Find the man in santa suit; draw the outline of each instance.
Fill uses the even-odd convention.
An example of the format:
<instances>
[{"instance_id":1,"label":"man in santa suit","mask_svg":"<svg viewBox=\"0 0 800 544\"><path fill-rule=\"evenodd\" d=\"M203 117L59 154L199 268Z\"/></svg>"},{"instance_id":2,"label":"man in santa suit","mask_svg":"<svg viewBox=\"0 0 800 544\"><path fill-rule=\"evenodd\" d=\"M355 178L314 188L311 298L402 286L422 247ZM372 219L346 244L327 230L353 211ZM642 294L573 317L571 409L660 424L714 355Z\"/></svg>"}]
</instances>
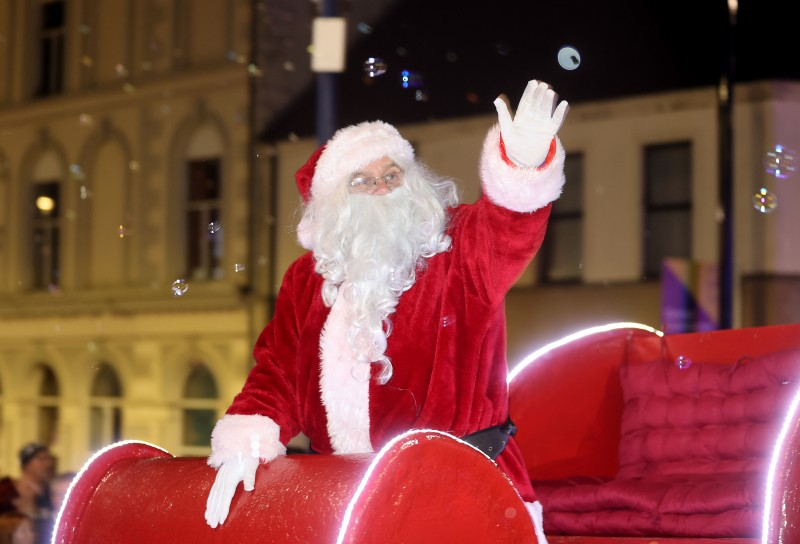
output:
<instances>
[{"instance_id":1,"label":"man in santa suit","mask_svg":"<svg viewBox=\"0 0 800 544\"><path fill-rule=\"evenodd\" d=\"M341 129L297 172L297 183L306 205L297 231L300 244L309 250L286 270L273 318L260 335L254 349L255 364L242 389L212 433L209 464L219 470L208 499L206 519L212 528L225 521L235 488L242 482L245 490L253 490L256 467L286 453L285 444L300 431L309 438L312 450L323 455L376 452L395 436L410 429L436 429L461 437L507 421L508 401L504 297L532 259L542 242L551 206L562 190L564 151L556 135L569 108L547 84L529 81L513 118L503 96L495 100L500 122L487 133L480 159L482 197L472 205L459 205L454 181L436 176L416 159L411 145L390 125L377 120ZM529 507L542 542L541 512L517 446L512 438L496 461L510 478Z\"/></svg>"}]
</instances>

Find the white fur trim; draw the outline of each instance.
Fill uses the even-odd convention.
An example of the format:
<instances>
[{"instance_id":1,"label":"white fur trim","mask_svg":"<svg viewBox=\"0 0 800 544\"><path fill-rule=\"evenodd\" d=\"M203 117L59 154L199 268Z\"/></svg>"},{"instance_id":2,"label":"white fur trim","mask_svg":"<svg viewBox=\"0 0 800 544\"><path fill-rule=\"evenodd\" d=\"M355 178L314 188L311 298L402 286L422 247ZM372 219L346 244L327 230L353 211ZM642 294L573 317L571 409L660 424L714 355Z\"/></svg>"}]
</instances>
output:
<instances>
[{"instance_id":1,"label":"white fur trim","mask_svg":"<svg viewBox=\"0 0 800 544\"><path fill-rule=\"evenodd\" d=\"M271 418L259 415L232 415L228 414L218 421L212 432L211 439L212 453L208 459L208 465L218 469L225 461L240 456L257 457L264 463L268 462L280 455L285 455L287 449L280 441L280 428Z\"/></svg>"},{"instance_id":2,"label":"white fur trim","mask_svg":"<svg viewBox=\"0 0 800 544\"><path fill-rule=\"evenodd\" d=\"M531 503L527 502L525 504L530 516L531 516L534 526L536 537L537 535L538 544L548 544L543 528L543 509L541 504L538 500Z\"/></svg>"},{"instance_id":3,"label":"white fur trim","mask_svg":"<svg viewBox=\"0 0 800 544\"><path fill-rule=\"evenodd\" d=\"M565 180L563 172L565 153L560 141L556 137L556 152L549 165L543 168L528 168L511 166L504 161L500 149L500 130L497 124L488 133L484 143L480 161L480 170L483 189L491 201L498 205L517 212L532 212L545 206L559 197Z\"/></svg>"},{"instance_id":4,"label":"white fur trim","mask_svg":"<svg viewBox=\"0 0 800 544\"><path fill-rule=\"evenodd\" d=\"M346 182L348 176L369 163L387 156L398 162L401 167L406 167L414 161L414 152L410 143L402 137L395 127L381 121L365 122L340 129L327 143L325 149L317 161L311 187L311 198L324 197Z\"/></svg>"},{"instance_id":5,"label":"white fur trim","mask_svg":"<svg viewBox=\"0 0 800 544\"><path fill-rule=\"evenodd\" d=\"M341 292L332 307L322 332L320 343L320 380L321 398L327 414L327 427L331 445L335 454L366 453L373 451L370 438L369 401L369 381L360 381L354 378L352 372L353 366L356 362L355 356L347 341L349 326L347 322L347 303Z\"/></svg>"}]
</instances>

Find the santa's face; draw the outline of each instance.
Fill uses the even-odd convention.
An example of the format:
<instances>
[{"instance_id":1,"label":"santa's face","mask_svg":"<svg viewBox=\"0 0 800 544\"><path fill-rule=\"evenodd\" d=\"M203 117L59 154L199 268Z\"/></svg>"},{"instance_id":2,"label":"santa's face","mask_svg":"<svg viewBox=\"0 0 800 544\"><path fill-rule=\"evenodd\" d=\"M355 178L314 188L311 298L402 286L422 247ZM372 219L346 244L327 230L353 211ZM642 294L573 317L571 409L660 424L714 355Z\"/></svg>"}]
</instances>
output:
<instances>
[{"instance_id":1,"label":"santa's face","mask_svg":"<svg viewBox=\"0 0 800 544\"><path fill-rule=\"evenodd\" d=\"M371 162L354 173L350 178L348 185L349 192L355 194L384 195L392 192L403 183L403 170L390 158L386 156Z\"/></svg>"}]
</instances>

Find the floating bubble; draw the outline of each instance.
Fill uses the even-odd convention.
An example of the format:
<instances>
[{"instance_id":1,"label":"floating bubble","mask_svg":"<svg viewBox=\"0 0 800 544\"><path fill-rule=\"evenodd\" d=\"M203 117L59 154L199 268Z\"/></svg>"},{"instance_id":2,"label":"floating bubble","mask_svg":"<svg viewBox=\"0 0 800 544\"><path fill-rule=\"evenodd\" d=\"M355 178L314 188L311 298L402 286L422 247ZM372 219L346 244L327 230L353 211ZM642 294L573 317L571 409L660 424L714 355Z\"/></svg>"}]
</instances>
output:
<instances>
[{"instance_id":1,"label":"floating bubble","mask_svg":"<svg viewBox=\"0 0 800 544\"><path fill-rule=\"evenodd\" d=\"M261 77L263 74L262 70L255 64L251 63L252 64L249 64L247 69L250 76L253 77Z\"/></svg>"},{"instance_id":2,"label":"floating bubble","mask_svg":"<svg viewBox=\"0 0 800 544\"><path fill-rule=\"evenodd\" d=\"M372 34L373 30L373 29L369 24L362 22L361 22L357 24L357 30L363 34L367 35Z\"/></svg>"},{"instance_id":3,"label":"floating bubble","mask_svg":"<svg viewBox=\"0 0 800 544\"><path fill-rule=\"evenodd\" d=\"M447 316L442 317L441 324L442 327L446 328L452 326L455 322L455 317L450 315L445 315Z\"/></svg>"},{"instance_id":4,"label":"floating bubble","mask_svg":"<svg viewBox=\"0 0 800 544\"><path fill-rule=\"evenodd\" d=\"M401 83L403 88L414 88L419 87L423 85L423 80L422 75L416 72L408 70L401 70Z\"/></svg>"},{"instance_id":5,"label":"floating bubble","mask_svg":"<svg viewBox=\"0 0 800 544\"><path fill-rule=\"evenodd\" d=\"M364 61L363 65L363 69L366 75L371 78L377 77L386 73L388 66L386 62L382 58L370 57Z\"/></svg>"},{"instance_id":6,"label":"floating bubble","mask_svg":"<svg viewBox=\"0 0 800 544\"><path fill-rule=\"evenodd\" d=\"M81 113L79 116L79 125L87 127L93 125L93 119L91 115L86 113Z\"/></svg>"},{"instance_id":7,"label":"floating bubble","mask_svg":"<svg viewBox=\"0 0 800 544\"><path fill-rule=\"evenodd\" d=\"M770 191L763 187L756 192L752 199L754 208L758 211L765 214L770 213L777 207L777 197Z\"/></svg>"},{"instance_id":8,"label":"floating bubble","mask_svg":"<svg viewBox=\"0 0 800 544\"><path fill-rule=\"evenodd\" d=\"M85 180L85 174L79 164L74 163L69 165L69 170L72 178L76 180Z\"/></svg>"},{"instance_id":9,"label":"floating bubble","mask_svg":"<svg viewBox=\"0 0 800 544\"><path fill-rule=\"evenodd\" d=\"M208 230L211 235L218 233L222 228L221 224L219 222L215 221L208 224Z\"/></svg>"},{"instance_id":10,"label":"floating bubble","mask_svg":"<svg viewBox=\"0 0 800 544\"><path fill-rule=\"evenodd\" d=\"M236 263L235 265L234 263L234 272L241 272L246 270L246 266L245 265L240 263Z\"/></svg>"},{"instance_id":11,"label":"floating bubble","mask_svg":"<svg viewBox=\"0 0 800 544\"><path fill-rule=\"evenodd\" d=\"M785 179L791 177L796 171L796 159L797 155L795 151L784 147L780 145L776 145L774 150L769 151L766 155L764 163L766 172L780 179Z\"/></svg>"},{"instance_id":12,"label":"floating bubble","mask_svg":"<svg viewBox=\"0 0 800 544\"><path fill-rule=\"evenodd\" d=\"M507 44L500 42L499 42L495 44L495 50L499 55L503 56L507 56L511 53L511 49Z\"/></svg>"},{"instance_id":13,"label":"floating bubble","mask_svg":"<svg viewBox=\"0 0 800 544\"><path fill-rule=\"evenodd\" d=\"M681 355L676 358L675 363L676 367L681 370L685 370L692 366L692 360L684 355Z\"/></svg>"},{"instance_id":14,"label":"floating bubble","mask_svg":"<svg viewBox=\"0 0 800 544\"><path fill-rule=\"evenodd\" d=\"M574 48L570 46L563 46L558 52L557 58L560 66L566 70L572 70L577 69L580 65L581 60L580 53Z\"/></svg>"},{"instance_id":15,"label":"floating bubble","mask_svg":"<svg viewBox=\"0 0 800 544\"><path fill-rule=\"evenodd\" d=\"M123 238L128 237L132 234L132 230L128 228L121 224L118 230L119 238Z\"/></svg>"},{"instance_id":16,"label":"floating bubble","mask_svg":"<svg viewBox=\"0 0 800 544\"><path fill-rule=\"evenodd\" d=\"M189 287L188 282L184 279L179 278L174 281L171 286L171 291L172 289L173 296L177 297L182 296L188 291Z\"/></svg>"},{"instance_id":17,"label":"floating bubble","mask_svg":"<svg viewBox=\"0 0 800 544\"><path fill-rule=\"evenodd\" d=\"M429 95L427 91L420 89L419 89L415 91L415 100L419 102L427 102L429 98Z\"/></svg>"},{"instance_id":18,"label":"floating bubble","mask_svg":"<svg viewBox=\"0 0 800 544\"><path fill-rule=\"evenodd\" d=\"M85 200L91 197L91 193L86 185L81 185L80 188L80 198L81 200Z\"/></svg>"},{"instance_id":19,"label":"floating bubble","mask_svg":"<svg viewBox=\"0 0 800 544\"><path fill-rule=\"evenodd\" d=\"M294 72L296 69L296 67L294 63L290 61L285 61L283 64L283 69L286 71L290 72Z\"/></svg>"},{"instance_id":20,"label":"floating bubble","mask_svg":"<svg viewBox=\"0 0 800 544\"><path fill-rule=\"evenodd\" d=\"M119 78L123 78L128 77L129 73L127 68L123 64L119 63L118 62L115 66L115 72L117 77Z\"/></svg>"}]
</instances>

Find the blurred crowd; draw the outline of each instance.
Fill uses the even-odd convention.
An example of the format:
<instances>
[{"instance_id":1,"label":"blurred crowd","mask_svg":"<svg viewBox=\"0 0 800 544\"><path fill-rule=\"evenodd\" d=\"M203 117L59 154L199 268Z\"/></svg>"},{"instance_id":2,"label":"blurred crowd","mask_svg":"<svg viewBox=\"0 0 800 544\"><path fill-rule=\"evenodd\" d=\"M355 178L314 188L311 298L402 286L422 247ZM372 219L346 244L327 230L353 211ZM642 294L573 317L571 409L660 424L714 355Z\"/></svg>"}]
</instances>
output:
<instances>
[{"instance_id":1,"label":"blurred crowd","mask_svg":"<svg viewBox=\"0 0 800 544\"><path fill-rule=\"evenodd\" d=\"M55 521L74 473L55 473L56 461L46 444L31 443L24 446L19 452L20 474L16 479L9 476L0 478L0 544L42 544L50 542Z\"/></svg>"}]
</instances>

